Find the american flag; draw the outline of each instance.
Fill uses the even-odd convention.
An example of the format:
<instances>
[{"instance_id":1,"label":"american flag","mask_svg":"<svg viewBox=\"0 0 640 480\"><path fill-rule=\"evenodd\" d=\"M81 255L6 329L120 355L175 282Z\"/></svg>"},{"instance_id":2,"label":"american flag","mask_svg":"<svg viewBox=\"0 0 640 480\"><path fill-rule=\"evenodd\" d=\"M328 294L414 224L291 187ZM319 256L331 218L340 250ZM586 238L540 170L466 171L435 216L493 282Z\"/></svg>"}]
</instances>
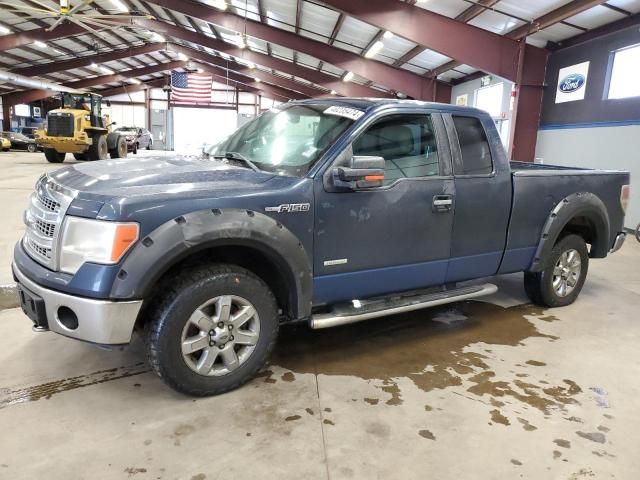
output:
<instances>
[{"instance_id":1,"label":"american flag","mask_svg":"<svg viewBox=\"0 0 640 480\"><path fill-rule=\"evenodd\" d=\"M212 80L212 76L207 74L181 72L173 71L171 74L171 87L172 85L171 98L174 103L207 104L211 102Z\"/></svg>"}]
</instances>

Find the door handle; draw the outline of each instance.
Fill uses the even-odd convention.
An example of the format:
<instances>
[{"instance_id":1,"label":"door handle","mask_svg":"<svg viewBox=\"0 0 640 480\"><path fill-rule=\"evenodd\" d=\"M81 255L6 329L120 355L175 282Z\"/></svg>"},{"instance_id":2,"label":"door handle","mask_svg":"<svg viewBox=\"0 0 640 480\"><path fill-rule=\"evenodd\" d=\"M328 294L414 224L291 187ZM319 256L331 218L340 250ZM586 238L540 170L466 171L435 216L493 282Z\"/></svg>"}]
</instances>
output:
<instances>
[{"instance_id":1,"label":"door handle","mask_svg":"<svg viewBox=\"0 0 640 480\"><path fill-rule=\"evenodd\" d=\"M439 213L447 212L451 210L453 205L453 195L437 195L433 197L432 207L434 212Z\"/></svg>"}]
</instances>

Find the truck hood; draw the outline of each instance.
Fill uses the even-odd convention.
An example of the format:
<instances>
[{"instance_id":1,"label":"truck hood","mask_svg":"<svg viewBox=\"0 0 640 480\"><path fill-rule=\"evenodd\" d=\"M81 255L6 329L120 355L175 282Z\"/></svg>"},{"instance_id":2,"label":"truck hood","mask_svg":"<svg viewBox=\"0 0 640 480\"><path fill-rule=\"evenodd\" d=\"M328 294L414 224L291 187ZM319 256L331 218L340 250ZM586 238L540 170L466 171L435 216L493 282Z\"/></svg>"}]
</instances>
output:
<instances>
[{"instance_id":1,"label":"truck hood","mask_svg":"<svg viewBox=\"0 0 640 480\"><path fill-rule=\"evenodd\" d=\"M256 172L248 168L232 165L216 160L174 155L99 161L95 162L79 163L50 173L49 177L59 184L82 193L113 197L181 193L185 194L205 190L210 191L234 189L243 190L255 188L275 176L267 172Z\"/></svg>"}]
</instances>

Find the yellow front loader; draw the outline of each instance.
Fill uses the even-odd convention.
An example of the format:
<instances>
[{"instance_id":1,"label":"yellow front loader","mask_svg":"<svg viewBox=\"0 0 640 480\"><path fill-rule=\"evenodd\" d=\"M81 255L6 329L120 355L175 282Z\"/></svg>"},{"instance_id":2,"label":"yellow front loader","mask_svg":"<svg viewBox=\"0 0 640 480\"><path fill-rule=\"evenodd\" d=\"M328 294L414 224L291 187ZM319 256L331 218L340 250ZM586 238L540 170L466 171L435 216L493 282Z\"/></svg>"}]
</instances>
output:
<instances>
[{"instance_id":1,"label":"yellow front loader","mask_svg":"<svg viewBox=\"0 0 640 480\"><path fill-rule=\"evenodd\" d=\"M116 123L111 123L107 115L102 116L102 97L94 93L73 93L65 92L60 94L61 108L55 109L48 112L44 128L36 131L35 136L36 142L43 148L46 159L52 163L59 163L63 162L67 153L72 153L77 160L102 160L108 158L119 158L127 156L127 146L125 137L112 131L111 126Z\"/></svg>"}]
</instances>

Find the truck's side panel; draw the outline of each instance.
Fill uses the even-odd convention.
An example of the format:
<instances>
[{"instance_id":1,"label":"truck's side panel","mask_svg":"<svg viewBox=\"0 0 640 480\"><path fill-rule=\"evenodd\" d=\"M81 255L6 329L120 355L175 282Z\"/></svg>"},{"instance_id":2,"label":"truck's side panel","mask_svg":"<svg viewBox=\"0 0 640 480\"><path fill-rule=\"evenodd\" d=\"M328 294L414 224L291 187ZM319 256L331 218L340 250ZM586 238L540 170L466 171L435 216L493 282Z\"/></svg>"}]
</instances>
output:
<instances>
[{"instance_id":1,"label":"truck's side panel","mask_svg":"<svg viewBox=\"0 0 640 480\"><path fill-rule=\"evenodd\" d=\"M497 272L503 255L511 203L511 180L508 164L500 138L488 114L479 117L484 128L491 152L493 173L473 175L455 173L456 192L455 213L452 235L451 256L445 282L453 282L493 275ZM451 145L453 162L457 172L463 172L463 155L457 131L451 115L444 115Z\"/></svg>"},{"instance_id":2,"label":"truck's side panel","mask_svg":"<svg viewBox=\"0 0 640 480\"><path fill-rule=\"evenodd\" d=\"M526 169L526 171L517 171L512 175L513 179L514 200L505 257L500 269L500 273L516 272L528 269L541 237L543 227L554 207L565 198L574 193L587 192L595 194L607 206L610 228L609 248L614 244L616 234L622 230L624 213L620 204L620 188L629 182L629 174L621 172L599 172L584 170L563 170L563 176L558 171L539 169Z\"/></svg>"}]
</instances>

